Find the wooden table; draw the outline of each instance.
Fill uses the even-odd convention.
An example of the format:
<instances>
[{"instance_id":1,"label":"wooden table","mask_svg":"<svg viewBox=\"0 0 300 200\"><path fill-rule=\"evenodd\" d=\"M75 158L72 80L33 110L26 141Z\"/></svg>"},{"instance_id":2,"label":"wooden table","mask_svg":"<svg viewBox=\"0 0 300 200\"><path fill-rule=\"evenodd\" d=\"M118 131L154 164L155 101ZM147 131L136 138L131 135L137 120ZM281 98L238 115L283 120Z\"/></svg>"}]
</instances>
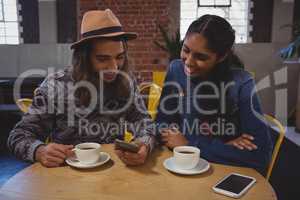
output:
<instances>
[{"instance_id":1,"label":"wooden table","mask_svg":"<svg viewBox=\"0 0 300 200\"><path fill-rule=\"evenodd\" d=\"M114 153L112 145L103 145L103 150L111 154L112 160L104 165L97 168L86 170L80 170L67 166L56 168L45 168L38 163L34 164L20 172L10 179L0 190L0 199L11 200L78 200L85 200L90 199L95 200L99 199L108 200L132 200L136 199L151 200L157 199L202 200L227 200L231 198L214 193L211 188L220 179L231 172L235 172L255 177L258 181L251 190L240 199L245 200L276 200L276 196L270 184L258 173L254 169L235 167L216 164L211 164L211 169L204 174L191 176L185 176L174 174L166 170L163 166L163 161L173 153L165 149L161 149L155 150L145 165L136 167L126 167L117 157Z\"/></svg>"}]
</instances>

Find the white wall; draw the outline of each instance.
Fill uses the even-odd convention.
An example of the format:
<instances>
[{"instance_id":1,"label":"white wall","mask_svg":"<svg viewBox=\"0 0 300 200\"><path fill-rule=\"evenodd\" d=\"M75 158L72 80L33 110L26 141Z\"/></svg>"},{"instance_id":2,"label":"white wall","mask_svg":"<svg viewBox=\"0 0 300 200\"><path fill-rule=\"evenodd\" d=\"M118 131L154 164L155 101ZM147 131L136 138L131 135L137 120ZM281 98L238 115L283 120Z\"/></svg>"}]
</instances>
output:
<instances>
[{"instance_id":1,"label":"white wall","mask_svg":"<svg viewBox=\"0 0 300 200\"><path fill-rule=\"evenodd\" d=\"M71 64L71 55L72 53L69 48L69 44L24 44L20 45L0 45L0 77L16 77L21 73L29 69L36 69L34 68L46 69L49 67L63 68L61 67L67 66Z\"/></svg>"}]
</instances>

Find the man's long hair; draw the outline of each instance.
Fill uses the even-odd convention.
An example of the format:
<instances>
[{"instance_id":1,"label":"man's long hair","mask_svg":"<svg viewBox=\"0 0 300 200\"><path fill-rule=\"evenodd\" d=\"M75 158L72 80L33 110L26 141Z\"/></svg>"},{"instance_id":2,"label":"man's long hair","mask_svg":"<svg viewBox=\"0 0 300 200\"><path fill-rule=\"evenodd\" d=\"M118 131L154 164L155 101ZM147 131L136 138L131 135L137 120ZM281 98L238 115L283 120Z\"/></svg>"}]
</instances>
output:
<instances>
[{"instance_id":1,"label":"man's long hair","mask_svg":"<svg viewBox=\"0 0 300 200\"><path fill-rule=\"evenodd\" d=\"M99 72L94 71L93 67L91 63L90 56L92 49L92 42L95 40L91 40L74 49L72 60L72 64L73 68L72 73L72 78L74 79L75 83L81 81L87 81L91 83L95 86L98 91L100 86ZM105 89L113 88L112 92L113 92L115 97L122 98L128 98L130 94L130 84L128 79L122 75L118 74L115 80L111 83L105 83L104 85ZM125 52L125 58L123 66L118 66L121 68L117 70L124 72L130 76L128 77L132 77L132 76L129 70L127 48L128 50L126 41L122 38L118 37L112 38L105 38L114 41L122 41ZM89 105L91 98L89 91L85 88L80 88L75 91L75 96L79 98L80 104L81 105L85 106Z\"/></svg>"}]
</instances>

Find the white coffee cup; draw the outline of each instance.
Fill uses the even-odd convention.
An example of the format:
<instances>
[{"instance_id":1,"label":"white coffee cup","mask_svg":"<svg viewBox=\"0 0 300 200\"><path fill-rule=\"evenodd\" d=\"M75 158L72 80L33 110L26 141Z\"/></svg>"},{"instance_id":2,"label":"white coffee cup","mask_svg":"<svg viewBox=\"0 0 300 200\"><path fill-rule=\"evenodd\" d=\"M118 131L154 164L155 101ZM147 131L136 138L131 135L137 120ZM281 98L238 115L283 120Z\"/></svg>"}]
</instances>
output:
<instances>
[{"instance_id":1,"label":"white coffee cup","mask_svg":"<svg viewBox=\"0 0 300 200\"><path fill-rule=\"evenodd\" d=\"M194 168L198 164L200 157L200 149L195 147L189 146L178 146L173 149L173 153L174 159L175 164L178 169L190 169Z\"/></svg>"},{"instance_id":2,"label":"white coffee cup","mask_svg":"<svg viewBox=\"0 0 300 200\"><path fill-rule=\"evenodd\" d=\"M97 143L83 143L76 145L74 149L71 150L74 151L76 156L79 161L85 164L91 164L95 163L99 160L100 156L100 153L101 145Z\"/></svg>"}]
</instances>

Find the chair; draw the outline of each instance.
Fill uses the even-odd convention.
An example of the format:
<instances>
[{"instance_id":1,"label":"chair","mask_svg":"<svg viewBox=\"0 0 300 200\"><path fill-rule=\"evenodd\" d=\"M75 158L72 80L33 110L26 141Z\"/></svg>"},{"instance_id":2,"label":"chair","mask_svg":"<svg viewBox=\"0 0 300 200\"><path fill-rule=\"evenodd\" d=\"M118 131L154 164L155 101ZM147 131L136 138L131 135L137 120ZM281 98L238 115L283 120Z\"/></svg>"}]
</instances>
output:
<instances>
[{"instance_id":1,"label":"chair","mask_svg":"<svg viewBox=\"0 0 300 200\"><path fill-rule=\"evenodd\" d=\"M144 93L147 89L149 91L148 94L149 94L148 99L147 109L152 119L155 119L156 113L158 111L156 111L159 101L162 89L161 89L163 85L166 72L156 71L154 71L152 76L153 82L148 82L140 84L138 89L140 93ZM133 140L134 138L132 133L127 130L126 129L124 136L124 141L129 142Z\"/></svg>"},{"instance_id":2,"label":"chair","mask_svg":"<svg viewBox=\"0 0 300 200\"><path fill-rule=\"evenodd\" d=\"M159 101L162 89L157 84L150 82L146 82L148 83L142 83L139 87L139 92L142 93L146 91L144 90L149 90L148 97L148 103L147 107L148 111L151 116L152 119L154 119L156 115L156 109L159 103Z\"/></svg>"},{"instance_id":3,"label":"chair","mask_svg":"<svg viewBox=\"0 0 300 200\"><path fill-rule=\"evenodd\" d=\"M151 74L154 74L152 75L153 83L154 83L161 87L162 88L164 83L165 75L166 77L166 72L164 71L155 71Z\"/></svg>"},{"instance_id":4,"label":"chair","mask_svg":"<svg viewBox=\"0 0 300 200\"><path fill-rule=\"evenodd\" d=\"M16 104L23 113L27 113L29 109L29 108L32 104L33 100L29 98L23 98L16 100L15 104L16 102ZM33 92L34 96L35 95L37 90L36 88Z\"/></svg>"},{"instance_id":5,"label":"chair","mask_svg":"<svg viewBox=\"0 0 300 200\"><path fill-rule=\"evenodd\" d=\"M33 100L29 98L22 98L20 99L19 99L15 102L16 104L23 113L27 113L29 109L29 108L32 104ZM45 143L47 144L51 142L51 141L50 137L47 137ZM36 91L35 89L34 92L34 96L36 92Z\"/></svg>"},{"instance_id":6,"label":"chair","mask_svg":"<svg viewBox=\"0 0 300 200\"><path fill-rule=\"evenodd\" d=\"M286 132L285 129L281 123L276 119L269 115L265 114L264 116L267 122L271 125L276 126L277 129L279 133L279 135L275 144L272 155L271 161L268 167L266 179L269 180L272 173L273 168L275 163L277 159L278 154Z\"/></svg>"},{"instance_id":7,"label":"chair","mask_svg":"<svg viewBox=\"0 0 300 200\"><path fill-rule=\"evenodd\" d=\"M164 71L155 71L153 72L152 73L152 82L142 83L139 87L139 91L142 93L148 89L149 91L148 103L147 107L148 111L152 118L153 119L155 119L157 106L158 106L159 101L166 74L166 72Z\"/></svg>"},{"instance_id":8,"label":"chair","mask_svg":"<svg viewBox=\"0 0 300 200\"><path fill-rule=\"evenodd\" d=\"M134 138L133 134L126 129L125 131L123 140L126 142L130 143Z\"/></svg>"},{"instance_id":9,"label":"chair","mask_svg":"<svg viewBox=\"0 0 300 200\"><path fill-rule=\"evenodd\" d=\"M29 107L30 107L32 103L32 99L26 98L23 98L19 99L15 102L16 104L23 113L27 113L29 109Z\"/></svg>"}]
</instances>

